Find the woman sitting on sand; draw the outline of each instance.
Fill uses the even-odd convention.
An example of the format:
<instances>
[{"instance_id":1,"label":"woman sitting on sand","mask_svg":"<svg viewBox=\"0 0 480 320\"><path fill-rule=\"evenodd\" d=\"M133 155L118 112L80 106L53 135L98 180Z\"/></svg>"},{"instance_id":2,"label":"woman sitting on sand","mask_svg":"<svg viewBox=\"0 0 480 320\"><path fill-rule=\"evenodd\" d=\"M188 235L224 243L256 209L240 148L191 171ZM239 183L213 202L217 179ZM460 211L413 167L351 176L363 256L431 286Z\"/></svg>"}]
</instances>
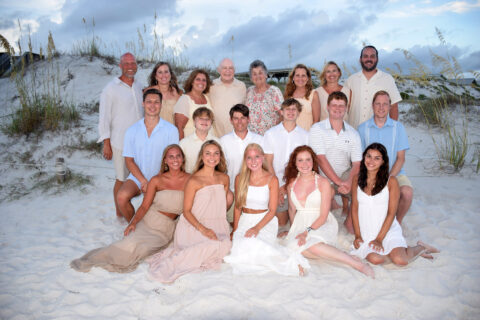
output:
<instances>
[{"instance_id":1,"label":"woman sitting on sand","mask_svg":"<svg viewBox=\"0 0 480 320\"><path fill-rule=\"evenodd\" d=\"M226 172L226 163L223 152L219 144L213 140L208 140L202 145L194 172L185 187L185 194L183 215L179 219L172 244L166 249L151 257L148 261L150 265L149 272L152 278L164 283L170 283L184 274L203 271L207 269L219 269L223 258L230 251L231 245L229 232L230 228L226 218L227 198L227 191L229 187L229 178Z\"/></svg>"},{"instance_id":2,"label":"woman sitting on sand","mask_svg":"<svg viewBox=\"0 0 480 320\"><path fill-rule=\"evenodd\" d=\"M375 273L370 266L361 262L358 258L353 257L335 247L337 237L338 227L336 219L329 211L333 189L327 179L319 175L319 167L315 153L309 146L299 146L291 153L285 172L284 180L288 183L287 190L289 197L289 216L295 216L292 225L286 239L287 245L294 252L301 252L305 257L313 259L323 258L346 264L359 271L373 278Z\"/></svg>"},{"instance_id":3,"label":"woman sitting on sand","mask_svg":"<svg viewBox=\"0 0 480 320\"><path fill-rule=\"evenodd\" d=\"M162 106L160 114L160 117L169 122L174 124L174 115L173 110L174 106L182 94L182 90L178 87L177 79L171 68L170 64L167 62L160 62L155 65L149 77L149 87L144 90L154 88L160 91L162 95Z\"/></svg>"},{"instance_id":4,"label":"woman sitting on sand","mask_svg":"<svg viewBox=\"0 0 480 320\"><path fill-rule=\"evenodd\" d=\"M94 266L103 268L112 272L130 272L136 269L137 265L146 257L158 251L171 241L175 228L175 219L182 213L183 205L183 190L190 175L184 172L185 161L183 153L180 147L175 144L165 148L163 155L160 173L152 178L147 186L147 191L141 205L124 232L125 238L106 247L95 249L89 252L82 257L71 262L71 267L78 271L87 272Z\"/></svg>"},{"instance_id":5,"label":"woman sitting on sand","mask_svg":"<svg viewBox=\"0 0 480 320\"><path fill-rule=\"evenodd\" d=\"M223 260L232 265L235 274L246 274L250 273L259 274L272 271L285 275L303 275L303 268L309 267L308 261L300 255L291 255L287 249L277 244L278 222L275 212L277 207L279 185L277 177L265 169L264 152L258 144L252 143L246 147L240 172L235 179L235 198L232 253Z\"/></svg>"},{"instance_id":6,"label":"woman sitting on sand","mask_svg":"<svg viewBox=\"0 0 480 320\"><path fill-rule=\"evenodd\" d=\"M396 178L389 175L389 161L386 149L382 144L373 143L364 150L358 177L354 179L352 186L352 216L355 239L353 244L355 249L350 253L365 259L374 264L380 264L386 262L388 257L394 264L403 266L419 256L429 259L433 258L431 253L439 253L437 249L420 241L413 247L408 247L402 233L402 229L395 217L399 199L399 187Z\"/></svg>"}]
</instances>

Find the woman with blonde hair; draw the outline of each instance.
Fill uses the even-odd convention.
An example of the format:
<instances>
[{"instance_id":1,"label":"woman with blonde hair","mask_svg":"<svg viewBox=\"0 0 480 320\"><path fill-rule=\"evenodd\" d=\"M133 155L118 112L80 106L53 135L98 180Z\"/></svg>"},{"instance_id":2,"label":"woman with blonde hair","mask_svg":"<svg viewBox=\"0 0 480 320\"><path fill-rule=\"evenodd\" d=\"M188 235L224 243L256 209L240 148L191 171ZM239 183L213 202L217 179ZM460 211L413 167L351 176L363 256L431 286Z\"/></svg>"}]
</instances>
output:
<instances>
[{"instance_id":1,"label":"woman with blonde hair","mask_svg":"<svg viewBox=\"0 0 480 320\"><path fill-rule=\"evenodd\" d=\"M169 63L162 61L155 65L149 77L149 87L143 91L154 88L160 91L162 95L162 106L160 114L160 117L169 122L174 124L174 120L173 111L174 106L182 94L182 90L178 87L177 79Z\"/></svg>"},{"instance_id":2,"label":"woman with blonde hair","mask_svg":"<svg viewBox=\"0 0 480 320\"><path fill-rule=\"evenodd\" d=\"M183 211L184 194L183 190L190 175L185 172L185 158L180 146L173 144L166 147L163 154L160 172L149 181L143 201L124 232L125 238L106 247L95 249L89 252L80 258L71 262L71 267L78 271L87 272L94 266L103 268L112 272L130 272L136 269L137 265L145 258L161 249L171 241L175 229L176 219Z\"/></svg>"},{"instance_id":3,"label":"woman with blonde hair","mask_svg":"<svg viewBox=\"0 0 480 320\"><path fill-rule=\"evenodd\" d=\"M320 75L321 86L316 89L317 94L318 93L320 104L320 121L324 120L328 118L327 103L328 97L332 92L339 91L344 92L348 99L350 99L350 93L348 89L339 84L339 80L342 74L341 70L337 64L332 61L328 61L325 65ZM344 119L346 119L348 114L348 110L346 111Z\"/></svg>"},{"instance_id":4,"label":"woman with blonde hair","mask_svg":"<svg viewBox=\"0 0 480 320\"><path fill-rule=\"evenodd\" d=\"M233 235L233 243L231 254L223 259L231 265L235 274L259 274L273 271L284 275L303 276L303 268L309 268L308 261L300 255L291 255L287 249L277 245L278 221L275 215L277 205L279 184L277 177L266 170L263 150L258 144L252 143L245 148L244 159L241 169L235 180L235 201Z\"/></svg>"},{"instance_id":5,"label":"woman with blonde hair","mask_svg":"<svg viewBox=\"0 0 480 320\"><path fill-rule=\"evenodd\" d=\"M302 110L297 120L297 124L304 129L308 131L313 123L320 121L320 105L318 92L313 89L312 77L309 69L304 64L297 64L291 71L285 90L284 99L294 98L302 104Z\"/></svg>"},{"instance_id":6,"label":"woman with blonde hair","mask_svg":"<svg viewBox=\"0 0 480 320\"><path fill-rule=\"evenodd\" d=\"M207 269L219 269L223 258L230 251L231 245L229 224L226 219L227 197L227 191L229 187L229 178L226 172L227 168L223 152L219 144L213 140L208 140L202 145L194 172L185 187L183 214L180 218L176 228L173 243L165 250L153 256L149 260L150 265L149 272L152 278L164 283L170 283L184 274L203 271Z\"/></svg>"}]
</instances>

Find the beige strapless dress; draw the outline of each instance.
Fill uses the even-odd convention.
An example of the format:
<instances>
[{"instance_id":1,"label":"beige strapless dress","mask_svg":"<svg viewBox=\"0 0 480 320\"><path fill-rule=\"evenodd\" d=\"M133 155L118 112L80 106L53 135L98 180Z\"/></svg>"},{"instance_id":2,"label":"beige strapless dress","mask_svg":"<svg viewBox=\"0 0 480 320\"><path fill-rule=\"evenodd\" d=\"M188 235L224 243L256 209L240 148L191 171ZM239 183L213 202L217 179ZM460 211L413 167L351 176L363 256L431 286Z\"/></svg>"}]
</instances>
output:
<instances>
[{"instance_id":1,"label":"beige strapless dress","mask_svg":"<svg viewBox=\"0 0 480 320\"><path fill-rule=\"evenodd\" d=\"M181 214L183 209L183 191L175 190L163 190L156 193L153 203L141 221L137 224L134 232L132 232L126 237L105 247L94 249L78 259L73 260L70 265L74 270L82 272L88 272L93 267L101 267L108 271L113 272L125 273L133 271L143 259L157 252L167 245L171 241L175 229L176 221L162 214L158 211L177 214Z\"/></svg>"},{"instance_id":2,"label":"beige strapless dress","mask_svg":"<svg viewBox=\"0 0 480 320\"><path fill-rule=\"evenodd\" d=\"M230 234L230 229L226 217L226 196L223 184L215 184L206 186L198 190L195 195L191 212L201 224L215 232L218 240L212 240L206 237L202 234L185 219L183 215L180 218L174 236L174 240L168 248L150 257L147 261L150 265L149 272L151 278L164 283L170 283L179 277L188 273L201 272L208 269L219 269L223 259L229 252L231 247Z\"/></svg>"}]
</instances>

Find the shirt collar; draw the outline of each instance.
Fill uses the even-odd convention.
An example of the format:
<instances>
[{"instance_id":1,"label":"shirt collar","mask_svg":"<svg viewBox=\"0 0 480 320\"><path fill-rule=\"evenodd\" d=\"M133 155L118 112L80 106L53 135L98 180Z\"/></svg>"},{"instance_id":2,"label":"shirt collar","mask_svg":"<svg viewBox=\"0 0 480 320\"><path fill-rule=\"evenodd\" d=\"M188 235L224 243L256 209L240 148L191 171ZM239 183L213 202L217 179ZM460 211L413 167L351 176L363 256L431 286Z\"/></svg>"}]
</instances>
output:
<instances>
[{"instance_id":1,"label":"shirt collar","mask_svg":"<svg viewBox=\"0 0 480 320\"><path fill-rule=\"evenodd\" d=\"M326 121L325 128L327 129L334 130L331 125L329 118L327 118ZM345 131L346 131L345 122L346 121L342 121L342 129L340 130Z\"/></svg>"},{"instance_id":2,"label":"shirt collar","mask_svg":"<svg viewBox=\"0 0 480 320\"><path fill-rule=\"evenodd\" d=\"M383 127L393 127L394 123L393 121L395 121L388 116L387 115L387 119ZM374 117L373 117L368 120L367 125L369 127L374 127L379 128L375 122L374 119Z\"/></svg>"}]
</instances>

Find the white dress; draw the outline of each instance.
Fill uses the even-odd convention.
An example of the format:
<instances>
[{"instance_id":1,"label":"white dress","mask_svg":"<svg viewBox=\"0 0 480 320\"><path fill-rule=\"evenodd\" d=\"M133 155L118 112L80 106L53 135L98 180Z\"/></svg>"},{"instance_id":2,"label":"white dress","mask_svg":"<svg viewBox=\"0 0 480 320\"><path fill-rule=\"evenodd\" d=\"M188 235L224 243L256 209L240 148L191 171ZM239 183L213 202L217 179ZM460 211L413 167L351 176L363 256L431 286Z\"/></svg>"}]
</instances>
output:
<instances>
[{"instance_id":1,"label":"white dress","mask_svg":"<svg viewBox=\"0 0 480 320\"><path fill-rule=\"evenodd\" d=\"M295 186L298 178L293 183L290 193L290 197L297 210L293 223L286 238L287 246L292 250L301 252L318 243L323 243L335 246L337 242L338 224L335 218L330 211L324 224L315 230L311 230L307 235L306 242L303 246L298 246L298 239L295 239L297 235L305 231L308 226L309 228L320 215L321 199L321 194L318 188L318 174L315 177L315 189L306 197L305 206L302 206L298 200L294 191Z\"/></svg>"},{"instance_id":2,"label":"white dress","mask_svg":"<svg viewBox=\"0 0 480 320\"><path fill-rule=\"evenodd\" d=\"M376 238L382 227L387 215L389 199L389 194L388 185L386 185L381 192L375 195L371 196L362 191L360 187L357 187L358 215L360 231L363 242L359 248L351 250L351 254L359 257L363 259L369 254L373 252L384 255L388 255L394 248L401 247L408 247L402 233L402 229L396 218L394 220L382 243L384 250L383 252L377 252L369 246L369 243Z\"/></svg>"},{"instance_id":3,"label":"white dress","mask_svg":"<svg viewBox=\"0 0 480 320\"><path fill-rule=\"evenodd\" d=\"M309 268L310 266L307 260L300 254L291 254L287 249L279 244L277 240L278 226L278 219L275 217L266 225L262 228L256 237L248 238L244 236L246 231L256 225L269 212L267 208L264 213L251 214L242 212L237 229L234 233L232 248L230 254L223 259L232 266L234 274L262 274L273 271L283 275L292 276L299 276L299 271L298 264L305 268ZM245 208L256 209L255 206L249 207L249 198L255 197L260 198L265 202L265 207L268 207L269 192L268 183L264 186L259 187L253 186L249 186Z\"/></svg>"}]
</instances>

